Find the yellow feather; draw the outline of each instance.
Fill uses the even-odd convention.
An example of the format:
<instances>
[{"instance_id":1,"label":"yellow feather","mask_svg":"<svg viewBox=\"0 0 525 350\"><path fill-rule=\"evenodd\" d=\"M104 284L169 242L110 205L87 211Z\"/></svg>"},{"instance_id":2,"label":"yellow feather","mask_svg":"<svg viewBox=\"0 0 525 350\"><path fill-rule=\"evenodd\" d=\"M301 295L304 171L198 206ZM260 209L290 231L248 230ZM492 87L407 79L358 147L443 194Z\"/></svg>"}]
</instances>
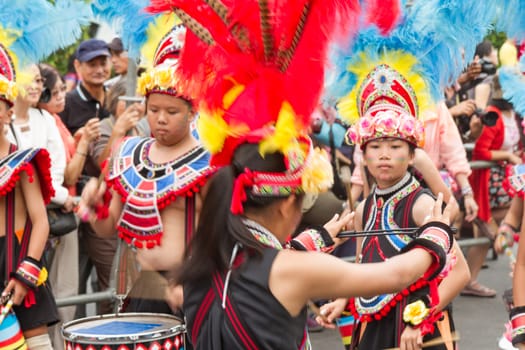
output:
<instances>
[{"instance_id":1,"label":"yellow feather","mask_svg":"<svg viewBox=\"0 0 525 350\"><path fill-rule=\"evenodd\" d=\"M280 152L287 155L292 147L298 147L296 140L299 134L300 126L296 125L295 113L291 105L285 101L281 107L275 128L275 132L273 134L261 141L259 148L261 155L274 152Z\"/></svg>"},{"instance_id":2,"label":"yellow feather","mask_svg":"<svg viewBox=\"0 0 525 350\"><path fill-rule=\"evenodd\" d=\"M210 153L215 154L222 150L226 138L230 136L237 137L248 132L249 130L248 126L243 124L235 125L228 125L222 117L221 113L217 111L209 113L201 109L197 124L197 128L202 142L204 146Z\"/></svg>"},{"instance_id":3,"label":"yellow feather","mask_svg":"<svg viewBox=\"0 0 525 350\"><path fill-rule=\"evenodd\" d=\"M417 60L414 56L401 51L389 51L379 56L378 59L374 59L365 52L361 52L358 56L357 62L348 67L348 71L352 72L357 78L357 82L351 92L339 101L338 108L341 115L346 121L352 124L356 122L360 116L359 115L357 104L357 95L359 88L370 72L377 66L383 64L387 64L401 74L411 86L416 94L419 111L418 119L422 115L422 111L426 110L431 104L428 88L422 76L416 72Z\"/></svg>"},{"instance_id":4,"label":"yellow feather","mask_svg":"<svg viewBox=\"0 0 525 350\"><path fill-rule=\"evenodd\" d=\"M146 42L141 49L141 53L144 58L147 65L152 65L154 58L155 52L159 43L166 34L172 29L174 25L181 22L174 14L165 14L160 16L152 23L148 27L146 32L147 38Z\"/></svg>"}]
</instances>

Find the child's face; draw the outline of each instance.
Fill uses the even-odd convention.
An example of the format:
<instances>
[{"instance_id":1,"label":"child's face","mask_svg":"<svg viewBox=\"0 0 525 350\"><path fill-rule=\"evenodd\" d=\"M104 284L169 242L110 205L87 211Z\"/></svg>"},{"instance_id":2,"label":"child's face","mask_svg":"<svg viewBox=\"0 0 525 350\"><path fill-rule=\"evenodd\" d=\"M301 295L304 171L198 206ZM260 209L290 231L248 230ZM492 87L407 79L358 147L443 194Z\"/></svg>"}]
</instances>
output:
<instances>
[{"instance_id":1,"label":"child's face","mask_svg":"<svg viewBox=\"0 0 525 350\"><path fill-rule=\"evenodd\" d=\"M394 185L405 175L409 166L412 165L414 158L414 152L411 152L409 145L406 141L394 138L381 138L370 142L365 146L364 153L364 163L376 181L380 188L386 188Z\"/></svg>"},{"instance_id":2,"label":"child's face","mask_svg":"<svg viewBox=\"0 0 525 350\"><path fill-rule=\"evenodd\" d=\"M182 140L190 134L190 124L194 117L193 110L186 101L180 98L168 95L153 93L148 97L147 104L147 109L146 113L151 132L157 141L163 145L168 146L176 145Z\"/></svg>"}]
</instances>

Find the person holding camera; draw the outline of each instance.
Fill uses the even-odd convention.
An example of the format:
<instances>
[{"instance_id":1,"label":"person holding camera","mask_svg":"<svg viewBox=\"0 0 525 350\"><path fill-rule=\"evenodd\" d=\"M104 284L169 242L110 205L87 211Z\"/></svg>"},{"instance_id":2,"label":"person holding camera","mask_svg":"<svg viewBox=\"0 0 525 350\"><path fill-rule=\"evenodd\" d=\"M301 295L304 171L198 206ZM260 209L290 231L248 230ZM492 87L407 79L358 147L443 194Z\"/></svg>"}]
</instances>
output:
<instances>
[{"instance_id":1,"label":"person holding camera","mask_svg":"<svg viewBox=\"0 0 525 350\"><path fill-rule=\"evenodd\" d=\"M497 52L490 41L486 40L476 46L476 53L474 59L468 66L464 73L458 78L456 86L447 89L446 93L447 105L451 114L454 118L464 142L473 142L478 138L482 131L483 125L493 126L496 120L482 113L485 108L490 98L492 86L492 80L497 70L498 61Z\"/></svg>"},{"instance_id":2,"label":"person holding camera","mask_svg":"<svg viewBox=\"0 0 525 350\"><path fill-rule=\"evenodd\" d=\"M472 160L481 160L497 162L492 168L474 169L470 181L473 190L475 199L479 206L478 218L490 226L496 226L495 222L500 221L510 204L510 198L502 187L502 181L505 175L505 167L511 164L518 164L522 163L520 147L520 130L514 113L512 104L503 98L503 93L497 75L493 80L493 88L491 101L484 114L495 120L494 126L484 125L480 136L476 141L472 155ZM487 245L471 247L466 255L471 271L472 280L461 294L485 297L492 297L496 295L495 291L479 284L476 280L490 246L488 243Z\"/></svg>"}]
</instances>

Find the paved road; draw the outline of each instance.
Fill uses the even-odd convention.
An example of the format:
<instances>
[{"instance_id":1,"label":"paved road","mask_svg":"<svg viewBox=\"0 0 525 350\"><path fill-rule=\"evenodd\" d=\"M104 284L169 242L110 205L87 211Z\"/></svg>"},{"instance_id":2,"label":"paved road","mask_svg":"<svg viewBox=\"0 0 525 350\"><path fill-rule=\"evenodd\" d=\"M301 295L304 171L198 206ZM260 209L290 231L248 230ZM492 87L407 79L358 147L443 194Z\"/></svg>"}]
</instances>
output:
<instances>
[{"instance_id":1,"label":"paved road","mask_svg":"<svg viewBox=\"0 0 525 350\"><path fill-rule=\"evenodd\" d=\"M501 256L496 260L487 260L488 268L481 271L479 281L497 290L499 294L494 298L482 298L458 296L453 303L453 309L456 326L460 334L459 350L494 350L498 349L497 343L504 329L503 326L508 317L501 297L504 290L510 287L512 282L509 276L509 267L508 260L505 256ZM343 349L337 331L327 330L322 331L324 332L311 334L313 346L313 350L339 350Z\"/></svg>"}]
</instances>

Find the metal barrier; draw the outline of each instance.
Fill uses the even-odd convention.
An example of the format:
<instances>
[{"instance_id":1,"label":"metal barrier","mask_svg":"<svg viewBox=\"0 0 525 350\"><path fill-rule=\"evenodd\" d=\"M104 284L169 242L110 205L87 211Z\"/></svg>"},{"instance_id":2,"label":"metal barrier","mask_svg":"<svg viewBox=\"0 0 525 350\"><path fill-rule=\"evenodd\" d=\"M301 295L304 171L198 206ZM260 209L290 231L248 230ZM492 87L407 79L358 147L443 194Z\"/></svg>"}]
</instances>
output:
<instances>
[{"instance_id":1,"label":"metal barrier","mask_svg":"<svg viewBox=\"0 0 525 350\"><path fill-rule=\"evenodd\" d=\"M95 303L95 302L112 300L117 301L118 300L117 295L114 289L111 288L105 291L88 294L83 294L75 296L57 299L56 303L58 307L62 307L83 304ZM458 240L458 243L461 248L464 248L476 245L487 244L491 243L489 239L485 237L476 238L462 239ZM343 257L342 260L349 262L355 262L355 256Z\"/></svg>"},{"instance_id":2,"label":"metal barrier","mask_svg":"<svg viewBox=\"0 0 525 350\"><path fill-rule=\"evenodd\" d=\"M87 304L101 301L118 300L115 290L111 288L105 291L88 294L84 294L70 297L57 299L56 302L58 307L62 307L81 304ZM475 238L459 239L458 244L461 248L465 248L477 245L491 244L491 241L486 237ZM470 161L469 163L472 169L477 169L488 168L497 163L489 161ZM475 144L467 143L464 144L466 152L471 152ZM348 256L340 259L350 262L355 262L355 256Z\"/></svg>"}]
</instances>

